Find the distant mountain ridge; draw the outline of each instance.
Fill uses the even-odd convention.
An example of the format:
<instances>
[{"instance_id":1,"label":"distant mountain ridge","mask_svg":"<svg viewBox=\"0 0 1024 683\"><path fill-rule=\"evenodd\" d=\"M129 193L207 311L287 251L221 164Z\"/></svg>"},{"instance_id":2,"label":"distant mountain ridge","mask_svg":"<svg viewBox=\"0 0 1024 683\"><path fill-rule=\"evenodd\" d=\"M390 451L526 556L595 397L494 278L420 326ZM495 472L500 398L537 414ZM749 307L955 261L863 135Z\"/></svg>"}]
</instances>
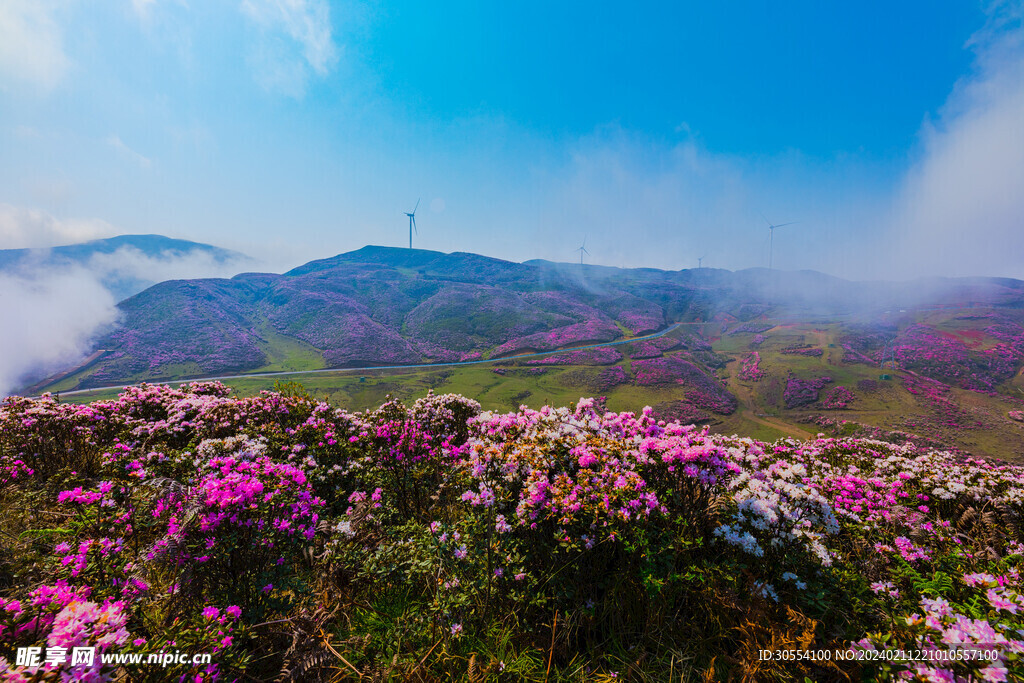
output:
<instances>
[{"instance_id":1,"label":"distant mountain ridge","mask_svg":"<svg viewBox=\"0 0 1024 683\"><path fill-rule=\"evenodd\" d=\"M205 252L220 261L248 258L243 254L211 245L154 234L144 235L123 235L67 245L43 248L0 249L0 268L6 268L33 257L33 255L43 257L44 262L75 261L83 261L98 253L112 253L124 247L132 247L149 256L155 256L168 252Z\"/></svg>"},{"instance_id":2,"label":"distant mountain ridge","mask_svg":"<svg viewBox=\"0 0 1024 683\"><path fill-rule=\"evenodd\" d=\"M503 356L610 340L657 330L674 321L723 319L750 320L770 309L810 314L879 307L945 305L955 300L1024 309L1024 282L1004 279L937 280L912 283L856 283L810 271L792 273L762 269L733 272L706 268L687 270L626 269L535 261L516 263L469 253L369 246L359 250L307 263L283 274L244 273L229 279L179 280L159 283L121 302L122 326L99 340L95 348L106 351L78 386L149 379L220 374L257 370L407 364Z\"/></svg>"},{"instance_id":3,"label":"distant mountain ridge","mask_svg":"<svg viewBox=\"0 0 1024 683\"><path fill-rule=\"evenodd\" d=\"M45 248L0 249L0 273L6 272L11 273L76 266L88 267L96 265L95 260L125 250L153 259L187 258L199 256L209 259L212 264L247 263L252 260L244 254L211 245L153 234L141 235L124 235L67 245ZM104 263L101 275L102 282L112 293L117 301L139 292L154 284L158 280L117 268L117 263Z\"/></svg>"}]
</instances>

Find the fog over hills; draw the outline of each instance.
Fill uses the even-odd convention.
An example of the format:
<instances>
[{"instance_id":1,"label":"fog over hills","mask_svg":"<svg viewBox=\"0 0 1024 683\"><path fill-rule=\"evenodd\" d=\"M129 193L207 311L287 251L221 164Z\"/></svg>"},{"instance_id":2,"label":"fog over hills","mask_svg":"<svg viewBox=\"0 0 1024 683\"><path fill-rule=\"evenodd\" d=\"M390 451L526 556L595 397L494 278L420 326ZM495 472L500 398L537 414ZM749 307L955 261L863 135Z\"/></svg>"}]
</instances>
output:
<instances>
[{"instance_id":1,"label":"fog over hills","mask_svg":"<svg viewBox=\"0 0 1024 683\"><path fill-rule=\"evenodd\" d=\"M4 323L5 333L0 340L0 393L4 393L26 382L33 382L88 355L95 337L117 323L119 315L116 302L167 279L219 276L229 276L254 267L255 262L242 254L206 244L154 235L121 235L116 237L47 248L0 250L0 318Z\"/></svg>"},{"instance_id":2,"label":"fog over hills","mask_svg":"<svg viewBox=\"0 0 1024 683\"><path fill-rule=\"evenodd\" d=\"M466 253L372 246L308 263L282 274L244 273L229 279L176 280L159 283L117 304L120 323L87 349L98 354L89 372L80 377L82 387L129 381L221 374L276 368L358 367L491 358L610 340L660 330L672 322L716 319L743 321L770 314L773 318L879 314L891 309L980 305L1011 308L1024 308L1024 281L992 278L932 279L909 282L853 282L812 271L785 272L760 268L733 272L709 268L674 271L617 268L538 261L517 263Z\"/></svg>"}]
</instances>

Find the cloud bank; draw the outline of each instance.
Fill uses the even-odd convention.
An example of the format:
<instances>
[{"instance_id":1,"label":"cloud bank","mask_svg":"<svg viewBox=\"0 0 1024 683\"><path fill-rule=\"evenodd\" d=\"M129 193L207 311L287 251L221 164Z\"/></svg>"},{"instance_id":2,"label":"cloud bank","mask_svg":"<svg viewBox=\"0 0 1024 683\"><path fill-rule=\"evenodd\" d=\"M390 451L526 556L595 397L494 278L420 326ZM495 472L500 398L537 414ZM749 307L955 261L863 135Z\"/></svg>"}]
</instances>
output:
<instances>
[{"instance_id":1,"label":"cloud bank","mask_svg":"<svg viewBox=\"0 0 1024 683\"><path fill-rule=\"evenodd\" d=\"M1024 32L1022 25L1024 7L1020 3L999 3L993 7L989 24L968 43L976 52L975 72L958 82L935 122L926 122L921 133L921 154L908 173L895 204L893 231L898 237L898 252L908 260L908 270L915 273L936 272L952 276L985 274L1024 277L1024 264L1019 257L1024 251Z\"/></svg>"}]
</instances>

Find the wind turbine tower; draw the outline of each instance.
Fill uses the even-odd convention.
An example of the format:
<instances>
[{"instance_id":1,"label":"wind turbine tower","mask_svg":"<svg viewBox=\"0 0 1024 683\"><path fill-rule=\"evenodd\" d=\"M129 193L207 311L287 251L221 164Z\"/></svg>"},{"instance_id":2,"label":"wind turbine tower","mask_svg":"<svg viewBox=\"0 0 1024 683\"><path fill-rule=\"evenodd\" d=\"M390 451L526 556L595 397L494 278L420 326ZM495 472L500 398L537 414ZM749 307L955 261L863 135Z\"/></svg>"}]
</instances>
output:
<instances>
[{"instance_id":1,"label":"wind turbine tower","mask_svg":"<svg viewBox=\"0 0 1024 683\"><path fill-rule=\"evenodd\" d=\"M762 217L769 226L770 234L769 266L769 269L772 269L773 261L773 245L774 229L798 223L799 222L789 222L782 224L773 224L765 218L762 213Z\"/></svg>"},{"instance_id":2,"label":"wind turbine tower","mask_svg":"<svg viewBox=\"0 0 1024 683\"><path fill-rule=\"evenodd\" d=\"M412 249L413 232L415 231L418 236L418 230L416 227L415 214L421 199L418 199L412 212L405 212L405 214L409 219L409 248Z\"/></svg>"},{"instance_id":3,"label":"wind turbine tower","mask_svg":"<svg viewBox=\"0 0 1024 683\"><path fill-rule=\"evenodd\" d=\"M583 258L584 254L589 255L589 251L587 251L585 247L586 239L586 235L583 243L576 251L580 252L580 261L581 267L583 264Z\"/></svg>"}]
</instances>

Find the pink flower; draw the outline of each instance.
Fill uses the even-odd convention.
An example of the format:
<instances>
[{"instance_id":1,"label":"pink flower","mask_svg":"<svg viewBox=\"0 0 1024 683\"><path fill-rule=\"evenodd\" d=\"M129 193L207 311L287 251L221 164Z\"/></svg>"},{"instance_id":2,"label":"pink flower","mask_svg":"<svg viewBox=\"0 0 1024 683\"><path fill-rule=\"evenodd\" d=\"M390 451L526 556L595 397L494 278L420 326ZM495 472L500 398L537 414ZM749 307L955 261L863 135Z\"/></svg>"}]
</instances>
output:
<instances>
[{"instance_id":1,"label":"pink flower","mask_svg":"<svg viewBox=\"0 0 1024 683\"><path fill-rule=\"evenodd\" d=\"M964 575L963 579L966 584L970 586L985 585L993 586L997 584L998 582L995 576L987 573L973 573Z\"/></svg>"},{"instance_id":2,"label":"pink flower","mask_svg":"<svg viewBox=\"0 0 1024 683\"><path fill-rule=\"evenodd\" d=\"M1007 681L1008 669L998 662L994 662L980 671L980 675L985 681L1000 682Z\"/></svg>"},{"instance_id":3,"label":"pink flower","mask_svg":"<svg viewBox=\"0 0 1024 683\"><path fill-rule=\"evenodd\" d=\"M991 606L995 609L1009 612L1012 614L1016 614L1019 609L1019 605L1015 602L1004 597L998 593L997 593L995 589L987 589L987 597Z\"/></svg>"}]
</instances>

